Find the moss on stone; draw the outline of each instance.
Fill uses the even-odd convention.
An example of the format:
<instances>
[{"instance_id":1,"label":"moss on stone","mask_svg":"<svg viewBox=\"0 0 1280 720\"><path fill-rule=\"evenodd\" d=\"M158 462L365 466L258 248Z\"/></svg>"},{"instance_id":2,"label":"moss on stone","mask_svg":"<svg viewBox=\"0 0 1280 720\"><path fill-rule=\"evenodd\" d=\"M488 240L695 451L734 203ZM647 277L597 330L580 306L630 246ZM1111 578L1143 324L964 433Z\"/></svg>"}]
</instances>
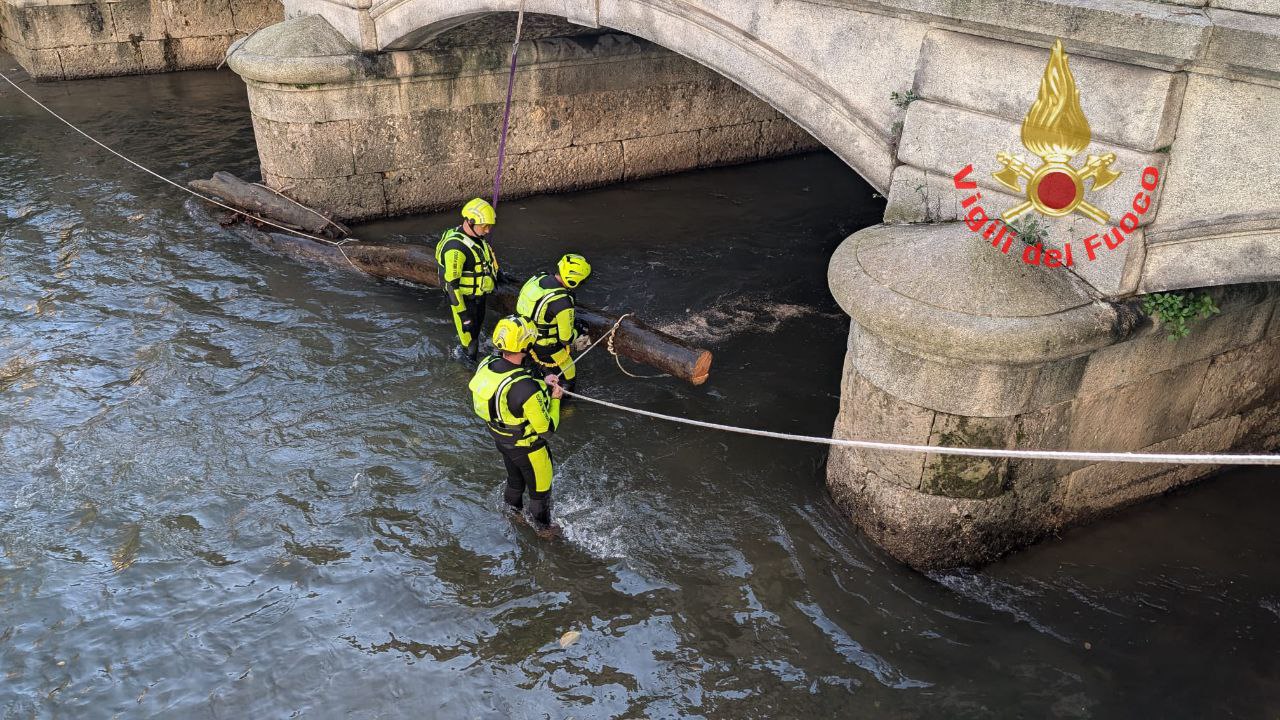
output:
<instances>
[{"instance_id":1,"label":"moss on stone","mask_svg":"<svg viewBox=\"0 0 1280 720\"><path fill-rule=\"evenodd\" d=\"M921 489L926 493L956 498L981 499L994 497L1004 492L1007 475L1007 461L998 459L953 455L938 455L932 459L925 469ZM958 416L953 417L955 425L951 430L942 432L935 444L950 447L977 447L998 448L1004 446L1004 439L996 429L966 417Z\"/></svg>"}]
</instances>

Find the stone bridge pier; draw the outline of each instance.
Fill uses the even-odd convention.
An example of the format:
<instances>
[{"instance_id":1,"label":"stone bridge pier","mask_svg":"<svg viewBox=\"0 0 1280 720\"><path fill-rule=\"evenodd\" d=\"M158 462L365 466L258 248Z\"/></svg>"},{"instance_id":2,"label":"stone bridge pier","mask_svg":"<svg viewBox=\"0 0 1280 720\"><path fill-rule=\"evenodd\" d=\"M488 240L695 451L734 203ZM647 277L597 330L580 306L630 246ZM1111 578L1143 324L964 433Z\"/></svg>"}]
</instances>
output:
<instances>
[{"instance_id":1,"label":"stone bridge pier","mask_svg":"<svg viewBox=\"0 0 1280 720\"><path fill-rule=\"evenodd\" d=\"M558 190L826 146L888 198L883 223L851 235L832 257L828 282L852 321L835 436L940 445L1114 451L1262 451L1280 447L1280 100L1280 3L1275 0L996 0L963 4L943 0L526 0L526 9L539 15L522 47L508 186L518 193ZM234 45L228 62L247 82L266 180L296 196L355 218L441 207L486 190L505 85L510 16L519 0L285 0L287 20ZM831 452L827 486L848 517L897 558L920 569L983 562L1052 533L1205 476L1215 467L993 460L838 450ZM1116 181L1084 193L1108 218L1105 224L1079 213L1046 220L1043 238L1025 226L1004 244L992 219L1027 199L996 180L999 152L1042 163L1023 143L1021 124L1037 95L1055 38L1063 41L1092 137L1071 164L1112 153ZM1189 289L1210 294L1220 311L1177 341L1141 310L1141 294Z\"/></svg>"}]
</instances>

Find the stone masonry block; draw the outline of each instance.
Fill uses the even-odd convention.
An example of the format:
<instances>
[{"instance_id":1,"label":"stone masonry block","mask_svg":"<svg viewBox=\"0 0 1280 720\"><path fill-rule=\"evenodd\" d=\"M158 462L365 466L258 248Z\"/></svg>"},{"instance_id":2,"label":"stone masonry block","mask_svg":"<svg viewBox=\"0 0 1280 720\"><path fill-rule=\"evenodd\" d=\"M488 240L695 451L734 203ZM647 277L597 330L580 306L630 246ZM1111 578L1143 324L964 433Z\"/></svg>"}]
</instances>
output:
<instances>
[{"instance_id":1,"label":"stone masonry block","mask_svg":"<svg viewBox=\"0 0 1280 720\"><path fill-rule=\"evenodd\" d=\"M403 115L408 113L409 105L401 102L419 95L421 83L404 84L380 82L355 85L311 86L300 87L276 85L247 81L250 108L255 116L278 122L324 122Z\"/></svg>"},{"instance_id":2,"label":"stone masonry block","mask_svg":"<svg viewBox=\"0 0 1280 720\"><path fill-rule=\"evenodd\" d=\"M780 117L780 113L770 105L740 86L727 79L718 76L698 85L700 92L695 93L692 99L692 112L685 120L691 124L681 129L692 129L697 126L740 124L745 122L772 120Z\"/></svg>"},{"instance_id":3,"label":"stone masonry block","mask_svg":"<svg viewBox=\"0 0 1280 720\"><path fill-rule=\"evenodd\" d=\"M709 128L699 131L698 167L706 167L747 161L757 158L760 130L759 123L754 123Z\"/></svg>"},{"instance_id":4,"label":"stone masonry block","mask_svg":"<svg viewBox=\"0 0 1280 720\"><path fill-rule=\"evenodd\" d=\"M521 100L599 92L616 92L647 87L657 84L659 77L663 83L678 83L702 80L706 71L692 61L672 53L654 57L630 57L610 58L605 61L538 67L532 72ZM501 102L505 95L506 68L502 68L502 94L495 101ZM517 88L525 78L517 77Z\"/></svg>"},{"instance_id":5,"label":"stone masonry block","mask_svg":"<svg viewBox=\"0 0 1280 720\"><path fill-rule=\"evenodd\" d=\"M1277 130L1276 118L1280 118L1280 88L1229 80L1201 74L1189 76L1178 133L1165 176L1162 202L1150 237L1153 242L1161 241L1160 235L1185 227L1204 226L1204 234L1219 234L1229 230L1228 223L1256 218L1274 220L1280 213L1280 153L1265 150L1274 147ZM1213 284L1211 273L1204 273L1206 282L1197 283L1189 277L1190 286ZM1233 253L1240 263L1254 262L1256 258ZM1250 248L1241 246L1242 253Z\"/></svg>"},{"instance_id":6,"label":"stone masonry block","mask_svg":"<svg viewBox=\"0 0 1280 720\"><path fill-rule=\"evenodd\" d=\"M1096 451L1127 451L1153 444L1185 432L1190 426L1191 415L1209 364L1205 360L1152 375L1132 383L1101 391L1085 386L1072 411L1072 426L1069 447L1073 449Z\"/></svg>"},{"instance_id":7,"label":"stone masonry block","mask_svg":"<svg viewBox=\"0 0 1280 720\"><path fill-rule=\"evenodd\" d=\"M548 98L540 100L513 104L507 138L507 153L518 154L563 148L574 144L573 110L575 98ZM474 105L468 112L472 147L497 148L502 124L504 104Z\"/></svg>"},{"instance_id":8,"label":"stone masonry block","mask_svg":"<svg viewBox=\"0 0 1280 720\"><path fill-rule=\"evenodd\" d=\"M1155 232L1159 225L1152 226L1138 291L1145 293L1167 290L1275 280L1275 268L1280 266L1280 231L1221 232L1223 228L1204 223L1197 228L1182 229L1205 233L1196 238L1165 242ZM1258 218L1255 223L1268 224L1275 220ZM1231 218L1220 218L1225 225Z\"/></svg>"},{"instance_id":9,"label":"stone masonry block","mask_svg":"<svg viewBox=\"0 0 1280 720\"><path fill-rule=\"evenodd\" d=\"M384 216L387 212L386 203L382 185L383 175L376 173L337 178L300 179L277 176L263 170L264 184L287 194L299 202L312 207L323 208L339 220L361 220Z\"/></svg>"},{"instance_id":10,"label":"stone masonry block","mask_svg":"<svg viewBox=\"0 0 1280 720\"><path fill-rule=\"evenodd\" d=\"M627 139L622 142L626 180L655 176L687 170L697 164L699 133L694 131L656 136Z\"/></svg>"},{"instance_id":11,"label":"stone masonry block","mask_svg":"<svg viewBox=\"0 0 1280 720\"><path fill-rule=\"evenodd\" d=\"M623 176L624 167L622 145L619 141L529 153L508 158L508 165L504 175L504 189L514 195L525 195L542 192L583 189L619 181Z\"/></svg>"},{"instance_id":12,"label":"stone masonry block","mask_svg":"<svg viewBox=\"0 0 1280 720\"><path fill-rule=\"evenodd\" d=\"M162 4L149 0L124 0L108 4L113 19L115 31L114 36L118 42L127 42L151 41L164 39L166 31L166 23Z\"/></svg>"},{"instance_id":13,"label":"stone masonry block","mask_svg":"<svg viewBox=\"0 0 1280 720\"><path fill-rule=\"evenodd\" d=\"M350 121L351 132L357 172L380 172L429 166L433 164L472 161L472 148L477 147L472 137L472 111L460 109L444 109L417 113L407 117L393 116Z\"/></svg>"},{"instance_id":14,"label":"stone masonry block","mask_svg":"<svg viewBox=\"0 0 1280 720\"><path fill-rule=\"evenodd\" d=\"M1205 54L1204 62L1226 68L1247 68L1274 75L1280 72L1280 17L1268 16L1223 9L1209 9L1208 14L1214 25L1212 36Z\"/></svg>"},{"instance_id":15,"label":"stone masonry block","mask_svg":"<svg viewBox=\"0 0 1280 720\"><path fill-rule=\"evenodd\" d=\"M926 36L921 50L921 64L916 79L916 91L924 98L990 114L1021 123L1036 98L1049 53L1047 49L935 29ZM1072 54L1072 48L1068 46L1069 63L1080 91L1080 102L1095 139L1145 151L1153 151L1172 142L1185 83L1185 75Z\"/></svg>"},{"instance_id":16,"label":"stone masonry block","mask_svg":"<svg viewBox=\"0 0 1280 720\"><path fill-rule=\"evenodd\" d=\"M978 113L919 100L912 103L908 110L898 152L899 160L949 177L971 163L974 168L968 179L977 182L980 190L1006 191L991 174L1000 167L995 159L998 151L1008 152L1035 166L1041 161L1023 146L1020 137L1021 121L1003 120ZM1140 175L1143 168L1149 165L1162 169L1168 157L1165 153L1142 153L1122 147L1094 142L1074 163L1078 168L1087 154L1115 153L1118 157L1113 167L1123 173L1119 179L1100 191L1091 191L1086 183L1087 200L1112 215L1112 224L1131 209L1135 193L1141 189ZM1149 211L1140 217L1141 224L1149 223L1156 213ZM1007 207L986 205L988 213L1005 211ZM1160 201L1158 196L1152 206L1158 211Z\"/></svg>"},{"instance_id":17,"label":"stone masonry block","mask_svg":"<svg viewBox=\"0 0 1280 720\"><path fill-rule=\"evenodd\" d=\"M1255 451L1269 452L1280 448L1280 401L1257 407L1242 414L1235 444L1242 451Z\"/></svg>"},{"instance_id":18,"label":"stone masonry block","mask_svg":"<svg viewBox=\"0 0 1280 720\"><path fill-rule=\"evenodd\" d=\"M749 27L792 62L808 70L843 96L840 100L857 108L870 124L887 131L898 111L889 98L890 92L910 89L916 71L922 40L929 28L925 23L881 13L850 12L847 5L836 3L806 3L799 5L784 3L748 3L752 17L741 27Z\"/></svg>"},{"instance_id":19,"label":"stone masonry block","mask_svg":"<svg viewBox=\"0 0 1280 720\"><path fill-rule=\"evenodd\" d=\"M108 42L99 44L58 48L57 52L63 69L63 79L95 77L111 74L124 74L140 72L142 68L140 51L129 43ZM108 67L111 72L104 72Z\"/></svg>"},{"instance_id":20,"label":"stone masonry block","mask_svg":"<svg viewBox=\"0 0 1280 720\"><path fill-rule=\"evenodd\" d=\"M110 9L105 1L74 5L49 5L24 7L17 10L19 24L25 31L20 34L23 45L30 50L82 46L115 41L115 29Z\"/></svg>"},{"instance_id":21,"label":"stone masonry block","mask_svg":"<svg viewBox=\"0 0 1280 720\"><path fill-rule=\"evenodd\" d=\"M934 454L927 454L921 484L921 492L949 497L979 499L995 497L1005 491L1008 478L1008 459ZM928 444L952 447L1007 448L1013 420L1009 418L974 418L936 413Z\"/></svg>"},{"instance_id":22,"label":"stone masonry block","mask_svg":"<svg viewBox=\"0 0 1280 720\"><path fill-rule=\"evenodd\" d=\"M923 444L928 440L935 416L933 411L901 401L877 388L854 370L845 374L845 386L841 398L841 410L836 422L833 437ZM908 489L919 489L925 461L922 455L855 449L848 449L847 453L854 466L870 472L883 480Z\"/></svg>"},{"instance_id":23,"label":"stone masonry block","mask_svg":"<svg viewBox=\"0 0 1280 720\"><path fill-rule=\"evenodd\" d=\"M159 72L176 70L176 56L174 52L174 45L172 40L146 40L136 43L140 66L140 72Z\"/></svg>"},{"instance_id":24,"label":"stone masonry block","mask_svg":"<svg viewBox=\"0 0 1280 720\"><path fill-rule=\"evenodd\" d=\"M384 183L389 213L399 213L431 211L458 206L459 202L482 194L493 185L489 166L470 161L434 164L426 167L403 169L386 173Z\"/></svg>"},{"instance_id":25,"label":"stone masonry block","mask_svg":"<svg viewBox=\"0 0 1280 720\"><path fill-rule=\"evenodd\" d=\"M1272 16L1280 16L1280 0L1213 0L1208 3L1213 7Z\"/></svg>"},{"instance_id":26,"label":"stone masonry block","mask_svg":"<svg viewBox=\"0 0 1280 720\"><path fill-rule=\"evenodd\" d=\"M1280 402L1280 338L1271 338L1228 352L1213 358L1201 388L1200 395L1192 414L1191 423L1197 425L1254 408L1259 405Z\"/></svg>"},{"instance_id":27,"label":"stone masonry block","mask_svg":"<svg viewBox=\"0 0 1280 720\"><path fill-rule=\"evenodd\" d=\"M1070 446L1073 402L1063 402L1020 415L1013 429L1013 447L1029 449L1060 450L1074 449ZM1010 460L1009 472L1013 489L1020 494L1028 488L1065 477L1072 472L1090 464L1085 462L1056 460L1024 459Z\"/></svg>"},{"instance_id":28,"label":"stone masonry block","mask_svg":"<svg viewBox=\"0 0 1280 720\"><path fill-rule=\"evenodd\" d=\"M157 3L163 10L166 31L172 38L193 38L213 36L229 36L235 34L236 30L229 0L161 0Z\"/></svg>"},{"instance_id":29,"label":"stone masonry block","mask_svg":"<svg viewBox=\"0 0 1280 720\"><path fill-rule=\"evenodd\" d=\"M349 123L344 121L324 123L279 123L253 115L255 135L264 172L291 178L340 178L355 174L353 154Z\"/></svg>"},{"instance_id":30,"label":"stone masonry block","mask_svg":"<svg viewBox=\"0 0 1280 720\"><path fill-rule=\"evenodd\" d=\"M278 0L229 0L236 33L250 33L269 25L283 21L284 17L283 4Z\"/></svg>"},{"instance_id":31,"label":"stone masonry block","mask_svg":"<svg viewBox=\"0 0 1280 720\"><path fill-rule=\"evenodd\" d=\"M619 91L615 90L575 95L570 99L568 123L573 135L573 143L579 145L615 140L664 135L722 124L707 117L695 115L695 100L706 88L705 83L680 83Z\"/></svg>"},{"instance_id":32,"label":"stone masonry block","mask_svg":"<svg viewBox=\"0 0 1280 720\"><path fill-rule=\"evenodd\" d=\"M779 117L774 119L762 121L760 125L760 142L759 157L768 157L819 150L823 148L822 144L801 127L785 117Z\"/></svg>"},{"instance_id":33,"label":"stone masonry block","mask_svg":"<svg viewBox=\"0 0 1280 720\"><path fill-rule=\"evenodd\" d=\"M1101 514L1165 492L1217 471L1220 466L1202 465L1166 465L1099 463L1073 472L1067 479L1066 513L1075 521L1085 520ZM1232 447L1239 425L1239 417L1233 416L1191 430L1173 438L1141 448L1141 452L1164 453L1204 453L1221 452Z\"/></svg>"},{"instance_id":34,"label":"stone masonry block","mask_svg":"<svg viewBox=\"0 0 1280 720\"><path fill-rule=\"evenodd\" d=\"M173 55L177 63L176 67L187 69L204 68L213 68L223 61L225 52L231 41L231 35L220 36L176 38L171 41L173 46Z\"/></svg>"},{"instance_id":35,"label":"stone masonry block","mask_svg":"<svg viewBox=\"0 0 1280 720\"><path fill-rule=\"evenodd\" d=\"M25 70L36 80L49 80L64 79L63 68L57 49L38 49L17 53L17 58Z\"/></svg>"}]
</instances>

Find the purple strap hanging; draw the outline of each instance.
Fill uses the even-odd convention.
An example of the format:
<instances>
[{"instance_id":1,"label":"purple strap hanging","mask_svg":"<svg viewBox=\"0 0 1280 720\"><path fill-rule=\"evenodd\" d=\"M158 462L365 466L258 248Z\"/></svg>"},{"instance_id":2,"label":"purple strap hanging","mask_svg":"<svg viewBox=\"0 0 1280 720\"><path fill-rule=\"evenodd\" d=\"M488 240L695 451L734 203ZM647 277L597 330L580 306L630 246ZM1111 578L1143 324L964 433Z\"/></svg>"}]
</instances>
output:
<instances>
[{"instance_id":1,"label":"purple strap hanging","mask_svg":"<svg viewBox=\"0 0 1280 720\"><path fill-rule=\"evenodd\" d=\"M509 75L504 113L500 135L497 164L494 182L492 204L496 211L499 202L501 191L501 182L505 156L505 148L507 139L512 103L514 82L517 68L517 59L522 30L524 10L524 0L522 0L518 14L515 38L512 46Z\"/></svg>"}]
</instances>

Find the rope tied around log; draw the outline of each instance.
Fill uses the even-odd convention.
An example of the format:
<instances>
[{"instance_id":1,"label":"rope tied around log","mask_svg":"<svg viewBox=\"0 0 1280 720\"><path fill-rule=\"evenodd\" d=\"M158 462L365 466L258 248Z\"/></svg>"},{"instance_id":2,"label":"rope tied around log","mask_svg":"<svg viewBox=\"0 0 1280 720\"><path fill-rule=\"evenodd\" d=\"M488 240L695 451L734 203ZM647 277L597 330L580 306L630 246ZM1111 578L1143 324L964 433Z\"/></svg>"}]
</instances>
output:
<instances>
[{"instance_id":1,"label":"rope tied around log","mask_svg":"<svg viewBox=\"0 0 1280 720\"><path fill-rule=\"evenodd\" d=\"M658 379L670 377L668 373L663 373L652 375L641 375L635 374L629 371L622 365L619 354L614 347L614 337L616 332L622 321L629 313L622 316L606 336L607 339L606 348L613 357L616 365L623 374L634 379Z\"/></svg>"}]
</instances>

